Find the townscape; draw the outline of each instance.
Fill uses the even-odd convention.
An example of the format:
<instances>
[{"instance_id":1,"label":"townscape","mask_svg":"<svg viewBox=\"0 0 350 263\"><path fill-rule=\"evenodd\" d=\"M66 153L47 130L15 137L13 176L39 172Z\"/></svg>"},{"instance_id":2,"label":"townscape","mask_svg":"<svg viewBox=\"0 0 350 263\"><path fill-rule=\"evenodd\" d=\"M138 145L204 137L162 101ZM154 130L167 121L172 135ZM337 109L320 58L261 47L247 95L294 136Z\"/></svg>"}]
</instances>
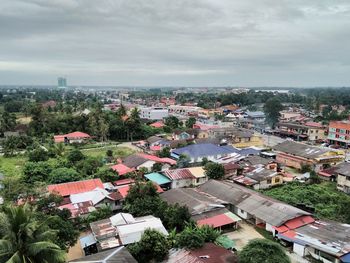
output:
<instances>
[{"instance_id":1,"label":"townscape","mask_svg":"<svg viewBox=\"0 0 350 263\"><path fill-rule=\"evenodd\" d=\"M68 86L66 78L58 78L58 87L25 87L3 86L0 91L0 133L1 137L0 176L1 183L0 250L0 262L265 262L350 262L350 167L348 152L350 141L350 89L335 89L183 88L109 88ZM30 261L16 261L27 256Z\"/></svg>"}]
</instances>

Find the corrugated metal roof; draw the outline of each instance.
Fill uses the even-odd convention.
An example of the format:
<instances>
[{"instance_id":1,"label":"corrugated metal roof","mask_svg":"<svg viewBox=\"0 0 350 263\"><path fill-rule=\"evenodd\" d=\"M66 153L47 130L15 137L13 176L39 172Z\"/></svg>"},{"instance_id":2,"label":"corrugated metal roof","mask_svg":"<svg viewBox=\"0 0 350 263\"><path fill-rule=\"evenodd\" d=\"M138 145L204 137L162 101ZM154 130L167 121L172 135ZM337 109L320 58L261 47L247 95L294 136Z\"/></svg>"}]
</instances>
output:
<instances>
[{"instance_id":1,"label":"corrugated metal roof","mask_svg":"<svg viewBox=\"0 0 350 263\"><path fill-rule=\"evenodd\" d=\"M196 177L191 173L189 169L185 168L181 168L181 169L168 170L164 171L164 174L169 178L172 180L176 180L191 179L195 179Z\"/></svg>"},{"instance_id":2,"label":"corrugated metal roof","mask_svg":"<svg viewBox=\"0 0 350 263\"><path fill-rule=\"evenodd\" d=\"M164 227L160 219L152 216L147 216L149 217L143 217L143 220L141 220L132 224L124 225L117 226L117 231L119 235L120 240L121 240L123 245L125 245L137 242L140 240L143 233L146 229L152 229L156 230L165 235L169 235L167 231Z\"/></svg>"},{"instance_id":3,"label":"corrugated metal roof","mask_svg":"<svg viewBox=\"0 0 350 263\"><path fill-rule=\"evenodd\" d=\"M96 188L100 188L102 189L104 188L101 179L88 179L90 180L86 180L74 182L50 185L48 187L48 191L52 193L52 192L56 192L62 196L68 196L72 194L82 193L85 192L90 191Z\"/></svg>"},{"instance_id":4,"label":"corrugated metal roof","mask_svg":"<svg viewBox=\"0 0 350 263\"><path fill-rule=\"evenodd\" d=\"M196 223L200 226L206 225L214 227L214 228L223 226L235 223L236 221L234 220L230 217L224 214L220 214L222 215L217 215L212 217L196 221L198 222Z\"/></svg>"},{"instance_id":5,"label":"corrugated metal roof","mask_svg":"<svg viewBox=\"0 0 350 263\"><path fill-rule=\"evenodd\" d=\"M199 191L204 192L220 199L230 203L256 217L274 226L279 226L287 221L302 215L311 215L309 213L264 195L242 186L233 183L211 180L198 187Z\"/></svg>"},{"instance_id":6,"label":"corrugated metal roof","mask_svg":"<svg viewBox=\"0 0 350 263\"><path fill-rule=\"evenodd\" d=\"M204 171L203 167L189 167L191 168L187 168L192 174L193 176L197 178L201 178L206 176L205 173L205 169Z\"/></svg>"},{"instance_id":7,"label":"corrugated metal roof","mask_svg":"<svg viewBox=\"0 0 350 263\"><path fill-rule=\"evenodd\" d=\"M154 173L156 172L144 175L144 177L145 177L151 181L152 181L158 184L159 185L168 184L166 183L171 183L171 180L165 176L159 173Z\"/></svg>"}]
</instances>

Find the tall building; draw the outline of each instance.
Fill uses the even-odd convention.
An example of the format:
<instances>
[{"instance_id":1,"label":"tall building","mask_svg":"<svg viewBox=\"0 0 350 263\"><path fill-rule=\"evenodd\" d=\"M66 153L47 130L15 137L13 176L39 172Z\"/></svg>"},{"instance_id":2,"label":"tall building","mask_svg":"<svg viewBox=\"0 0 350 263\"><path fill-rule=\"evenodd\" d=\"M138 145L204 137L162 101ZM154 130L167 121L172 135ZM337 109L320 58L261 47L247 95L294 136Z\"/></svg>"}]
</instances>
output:
<instances>
[{"instance_id":1,"label":"tall building","mask_svg":"<svg viewBox=\"0 0 350 263\"><path fill-rule=\"evenodd\" d=\"M167 108L159 107L148 107L146 108L141 108L140 112L140 116L142 119L155 120L161 120L169 116L168 110Z\"/></svg>"},{"instance_id":2,"label":"tall building","mask_svg":"<svg viewBox=\"0 0 350 263\"><path fill-rule=\"evenodd\" d=\"M328 139L330 144L341 145L339 146L348 147L350 144L350 120L345 120L343 121L331 121L329 124L328 135Z\"/></svg>"},{"instance_id":3,"label":"tall building","mask_svg":"<svg viewBox=\"0 0 350 263\"><path fill-rule=\"evenodd\" d=\"M67 87L67 82L66 78L62 77L58 77L58 87Z\"/></svg>"}]
</instances>

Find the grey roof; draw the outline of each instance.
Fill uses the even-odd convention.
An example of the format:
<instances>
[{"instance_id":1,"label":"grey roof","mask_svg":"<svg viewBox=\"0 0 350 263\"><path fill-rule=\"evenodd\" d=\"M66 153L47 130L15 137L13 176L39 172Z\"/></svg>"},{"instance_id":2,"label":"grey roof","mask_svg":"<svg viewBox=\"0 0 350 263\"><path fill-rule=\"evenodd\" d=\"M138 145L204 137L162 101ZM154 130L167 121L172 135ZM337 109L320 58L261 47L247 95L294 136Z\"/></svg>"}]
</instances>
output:
<instances>
[{"instance_id":1,"label":"grey roof","mask_svg":"<svg viewBox=\"0 0 350 263\"><path fill-rule=\"evenodd\" d=\"M335 255L342 255L350 252L350 225L337 222L327 221L317 221L313 223L306 225L296 229L295 231L297 234L296 238L304 243L309 243L311 246L319 248L319 249Z\"/></svg>"},{"instance_id":2,"label":"grey roof","mask_svg":"<svg viewBox=\"0 0 350 263\"><path fill-rule=\"evenodd\" d=\"M258 165L260 164L265 165L269 164L272 160L267 158L264 158L260 156L254 155L250 155L252 156L249 156L242 160L240 163L249 163L251 165L256 166L254 165Z\"/></svg>"},{"instance_id":3,"label":"grey roof","mask_svg":"<svg viewBox=\"0 0 350 263\"><path fill-rule=\"evenodd\" d=\"M298 156L310 159L315 159L328 152L332 150L323 148L320 147L307 145L305 144L292 141L285 141L275 146L274 147L275 150L281 152Z\"/></svg>"},{"instance_id":4,"label":"grey roof","mask_svg":"<svg viewBox=\"0 0 350 263\"><path fill-rule=\"evenodd\" d=\"M218 207L222 207L222 202L216 198L210 197L191 188L176 188L165 192L160 195L161 199L165 201L170 204L178 204L187 206L191 214L193 215L212 210Z\"/></svg>"},{"instance_id":5,"label":"grey roof","mask_svg":"<svg viewBox=\"0 0 350 263\"><path fill-rule=\"evenodd\" d=\"M350 177L350 163L349 163L346 162L338 164L335 168L334 166L335 170L335 174L336 173L343 175L347 177Z\"/></svg>"},{"instance_id":6,"label":"grey roof","mask_svg":"<svg viewBox=\"0 0 350 263\"><path fill-rule=\"evenodd\" d=\"M254 170L253 171L246 174L245 176L250 178L258 182L260 182L272 177L275 175L277 175L277 172L273 170L263 168L259 168Z\"/></svg>"},{"instance_id":7,"label":"grey roof","mask_svg":"<svg viewBox=\"0 0 350 263\"><path fill-rule=\"evenodd\" d=\"M147 141L148 143L152 144L156 142L161 141L164 139L158 136L152 136L148 138Z\"/></svg>"},{"instance_id":8,"label":"grey roof","mask_svg":"<svg viewBox=\"0 0 350 263\"><path fill-rule=\"evenodd\" d=\"M205 144L195 144L173 150L173 153L180 156L182 154L186 155L193 158L221 155L228 154L236 152L235 151L233 147L229 148L227 147L223 147L208 143L203 143Z\"/></svg>"},{"instance_id":9,"label":"grey roof","mask_svg":"<svg viewBox=\"0 0 350 263\"><path fill-rule=\"evenodd\" d=\"M81 258L70 261L68 262L72 262L91 263L91 262L98 263L138 263L135 259L124 246L122 246L115 249L105 251L95 254L94 254Z\"/></svg>"},{"instance_id":10,"label":"grey roof","mask_svg":"<svg viewBox=\"0 0 350 263\"><path fill-rule=\"evenodd\" d=\"M134 168L140 165L141 165L147 161L149 161L148 160L137 154L133 154L133 155L128 156L123 159L123 164L130 168Z\"/></svg>"},{"instance_id":11,"label":"grey roof","mask_svg":"<svg viewBox=\"0 0 350 263\"><path fill-rule=\"evenodd\" d=\"M232 204L237 207L274 226L281 226L284 222L302 215L311 215L309 213L264 195L255 191L233 183L213 180L210 180L197 188L198 190L211 195L222 200Z\"/></svg>"}]
</instances>

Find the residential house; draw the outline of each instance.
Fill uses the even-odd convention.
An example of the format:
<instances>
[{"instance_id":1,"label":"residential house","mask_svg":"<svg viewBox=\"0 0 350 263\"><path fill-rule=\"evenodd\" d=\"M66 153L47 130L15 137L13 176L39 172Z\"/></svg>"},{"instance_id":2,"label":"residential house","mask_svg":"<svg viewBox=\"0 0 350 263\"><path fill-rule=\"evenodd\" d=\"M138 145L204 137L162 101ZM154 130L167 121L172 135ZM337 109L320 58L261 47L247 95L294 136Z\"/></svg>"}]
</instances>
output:
<instances>
[{"instance_id":1,"label":"residential house","mask_svg":"<svg viewBox=\"0 0 350 263\"><path fill-rule=\"evenodd\" d=\"M83 180L81 181L64 183L51 185L48 186L48 191L51 193L55 193L62 196L63 197L68 197L73 194L83 193L86 192L91 191L97 188L104 189L103 183L102 183L101 179L89 179L87 180Z\"/></svg>"},{"instance_id":2,"label":"residential house","mask_svg":"<svg viewBox=\"0 0 350 263\"><path fill-rule=\"evenodd\" d=\"M341 163L335 167L335 173L337 185L337 189L344 192L348 194L350 194L350 163Z\"/></svg>"},{"instance_id":3,"label":"residential house","mask_svg":"<svg viewBox=\"0 0 350 263\"><path fill-rule=\"evenodd\" d=\"M162 122L164 121L158 121L156 122L155 122L149 125L150 127L157 128L162 128L166 125Z\"/></svg>"},{"instance_id":4,"label":"residential house","mask_svg":"<svg viewBox=\"0 0 350 263\"><path fill-rule=\"evenodd\" d=\"M160 186L162 189L167 190L171 188L171 184L172 182L169 178L162 174L161 173L153 172L154 173L145 174L144 177L148 180L153 182Z\"/></svg>"},{"instance_id":5,"label":"residential house","mask_svg":"<svg viewBox=\"0 0 350 263\"><path fill-rule=\"evenodd\" d=\"M276 161L281 164L290 167L301 169L303 165L308 165L315 169L317 172L326 168L330 166L335 165L343 161L345 157L343 151L328 148L312 146L305 144L297 142L291 141L285 141L273 147L277 154Z\"/></svg>"},{"instance_id":6,"label":"residential house","mask_svg":"<svg viewBox=\"0 0 350 263\"><path fill-rule=\"evenodd\" d=\"M200 162L204 159L202 158L206 158L209 160L213 161L218 158L225 156L226 156L237 151L236 149L231 146L220 146L213 144L207 143L203 143L205 144L194 144L186 146L181 148L175 149L171 152L171 156L175 158L175 159L179 159L181 155L186 155L189 160L190 163L196 163Z\"/></svg>"},{"instance_id":7,"label":"residential house","mask_svg":"<svg viewBox=\"0 0 350 263\"><path fill-rule=\"evenodd\" d=\"M85 142L90 139L91 139L91 136L89 134L76 131L78 132L74 132L62 135L55 135L54 138L54 142L57 143L65 143L69 144L76 143L81 143Z\"/></svg>"},{"instance_id":8,"label":"residential house","mask_svg":"<svg viewBox=\"0 0 350 263\"><path fill-rule=\"evenodd\" d=\"M130 253L126 247L122 246L118 247L118 248L105 251L90 255L88 253L87 256L77 259L69 261L69 263L92 263L90 262L99 263L114 263L118 262L129 263L138 263L135 259ZM88 239L82 239L79 241L84 242L88 241Z\"/></svg>"},{"instance_id":9,"label":"residential house","mask_svg":"<svg viewBox=\"0 0 350 263\"><path fill-rule=\"evenodd\" d=\"M238 258L236 254L229 250L220 246L216 245L213 243L206 243L200 248L191 250L185 249L174 249L170 250L168 258L165 262L170 263L178 263L183 262L190 263L188 262L195 263L238 263Z\"/></svg>"},{"instance_id":10,"label":"residential house","mask_svg":"<svg viewBox=\"0 0 350 263\"><path fill-rule=\"evenodd\" d=\"M156 230L165 235L168 235L168 233L164 227L160 219L150 215L136 218L130 214L126 213L119 213L109 218L90 223L90 228L92 233L88 235L90 240L89 246L85 246L81 241L83 250L96 251L104 251L113 248L135 243L141 239L142 235L146 229L152 229Z\"/></svg>"},{"instance_id":11,"label":"residential house","mask_svg":"<svg viewBox=\"0 0 350 263\"><path fill-rule=\"evenodd\" d=\"M254 188L256 190L266 189L271 187L274 186L283 184L283 176L279 173L274 170L263 168L265 167L258 167L253 170L243 174L243 175L236 177L232 178L234 182L242 185Z\"/></svg>"},{"instance_id":12,"label":"residential house","mask_svg":"<svg viewBox=\"0 0 350 263\"><path fill-rule=\"evenodd\" d=\"M159 145L159 143L163 140L165 140L161 137L157 136L152 136L148 138L147 137L146 143L147 141L147 146L149 147Z\"/></svg>"},{"instance_id":13,"label":"residential house","mask_svg":"<svg viewBox=\"0 0 350 263\"><path fill-rule=\"evenodd\" d=\"M168 191L161 194L160 197L169 204L175 205L173 204L185 205L189 210L192 219L200 226L205 225L209 225L219 229L234 229L238 227L238 222L242 220L227 209L225 207L221 200L211 197L199 192L192 188L179 188L177 189L172 189Z\"/></svg>"},{"instance_id":14,"label":"residential house","mask_svg":"<svg viewBox=\"0 0 350 263\"><path fill-rule=\"evenodd\" d=\"M330 144L338 145L344 147L344 148L348 148L350 144L350 120L346 120L342 121L332 121L329 123L328 132L328 140Z\"/></svg>"},{"instance_id":15,"label":"residential house","mask_svg":"<svg viewBox=\"0 0 350 263\"><path fill-rule=\"evenodd\" d=\"M276 236L286 244L292 246L293 252L303 257L310 257L321 262L328 263L335 262L333 263L350 262L350 225L332 221L317 221L308 219L307 224L303 223L300 227L298 227L302 222L294 222L288 227L285 226L278 229Z\"/></svg>"},{"instance_id":16,"label":"residential house","mask_svg":"<svg viewBox=\"0 0 350 263\"><path fill-rule=\"evenodd\" d=\"M124 157L122 164L130 168L132 168L136 170L140 170L141 168L145 168L149 171L151 171L153 167L153 165L157 163L161 163L162 165L162 170L166 170L167 169L171 166L176 164L176 161L172 159L168 158L161 158L154 155L151 155L142 153L138 153L126 157L125 159Z\"/></svg>"},{"instance_id":17,"label":"residential house","mask_svg":"<svg viewBox=\"0 0 350 263\"><path fill-rule=\"evenodd\" d=\"M135 172L135 168L130 168L125 165L121 163L119 164L118 164L111 166L111 169L116 172L120 176Z\"/></svg>"},{"instance_id":18,"label":"residential house","mask_svg":"<svg viewBox=\"0 0 350 263\"><path fill-rule=\"evenodd\" d=\"M94 189L94 190L86 192L74 194L71 194L69 198L71 202L72 205L87 202L91 202L92 206L96 208L100 208L106 206L110 207L112 211L118 210L122 209L120 201L122 197L118 192L114 192L110 193L104 189L98 188Z\"/></svg>"},{"instance_id":19,"label":"residential house","mask_svg":"<svg viewBox=\"0 0 350 263\"><path fill-rule=\"evenodd\" d=\"M198 132L198 130L194 129L188 129L190 130L182 131L180 130L173 132L172 136L172 140L191 140L195 138Z\"/></svg>"},{"instance_id":20,"label":"residential house","mask_svg":"<svg viewBox=\"0 0 350 263\"><path fill-rule=\"evenodd\" d=\"M270 232L274 232L274 228L282 225L289 220L306 215L310 215L310 213L304 211L264 195L258 192L237 184L224 181L210 180L198 187L198 191L202 192L211 196L219 199L226 203L226 206L230 211L253 224L264 228Z\"/></svg>"},{"instance_id":21,"label":"residential house","mask_svg":"<svg viewBox=\"0 0 350 263\"><path fill-rule=\"evenodd\" d=\"M171 187L172 189L177 188L192 186L193 182L193 181L197 179L187 168L182 168L178 169L170 170L163 171L163 174L168 178L171 180Z\"/></svg>"}]
</instances>

